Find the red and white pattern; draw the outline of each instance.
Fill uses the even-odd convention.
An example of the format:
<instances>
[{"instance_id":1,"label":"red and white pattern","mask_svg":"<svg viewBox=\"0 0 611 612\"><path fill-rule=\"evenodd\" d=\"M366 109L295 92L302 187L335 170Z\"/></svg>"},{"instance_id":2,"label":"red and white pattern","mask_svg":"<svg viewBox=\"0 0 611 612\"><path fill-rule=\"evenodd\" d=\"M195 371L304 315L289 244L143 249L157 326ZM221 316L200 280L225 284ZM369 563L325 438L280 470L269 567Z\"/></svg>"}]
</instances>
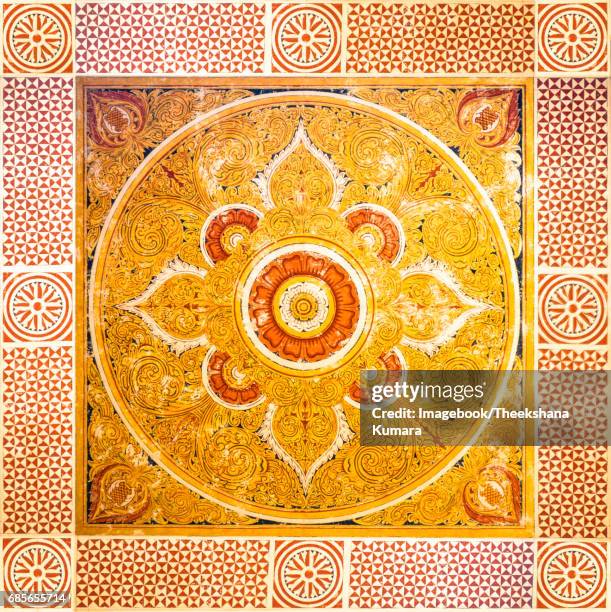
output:
<instances>
[{"instance_id":1,"label":"red and white pattern","mask_svg":"<svg viewBox=\"0 0 611 612\"><path fill-rule=\"evenodd\" d=\"M608 291L606 286L607 276L573 275L545 275L540 277L539 286L539 318L541 342L558 343L602 344L606 342L608 320L606 298Z\"/></svg>"},{"instance_id":2,"label":"red and white pattern","mask_svg":"<svg viewBox=\"0 0 611 612\"><path fill-rule=\"evenodd\" d=\"M4 274L3 320L5 341L57 341L70 339L72 322L71 275L66 273L28 273L24 274Z\"/></svg>"},{"instance_id":3,"label":"red and white pattern","mask_svg":"<svg viewBox=\"0 0 611 612\"><path fill-rule=\"evenodd\" d=\"M5 539L3 559L4 565L4 589L7 593L16 594L37 593L62 594L66 598L55 605L14 604L10 607L69 607L69 595L71 580L71 564L70 539L19 539L9 540Z\"/></svg>"},{"instance_id":4,"label":"red and white pattern","mask_svg":"<svg viewBox=\"0 0 611 612\"><path fill-rule=\"evenodd\" d=\"M265 28L264 24L265 6L261 3L155 3L132 2L123 4L87 2L76 5L76 71L82 73L247 73L261 72L263 68Z\"/></svg>"},{"instance_id":5,"label":"red and white pattern","mask_svg":"<svg viewBox=\"0 0 611 612\"><path fill-rule=\"evenodd\" d=\"M417 607L438 608L516 608L532 606L534 547L533 542L519 541L412 541L406 540L384 541L354 541L350 564L349 581L349 606L361 608L413 608Z\"/></svg>"},{"instance_id":6,"label":"red and white pattern","mask_svg":"<svg viewBox=\"0 0 611 612\"><path fill-rule=\"evenodd\" d=\"M115 538L108 540L97 538L82 538L78 540L76 578L76 607L91 608L118 607L124 609L137 607L166 609L179 607L198 608L265 608L267 591L267 578L269 571L269 542L262 540L212 540L185 538L174 539L149 537L144 539Z\"/></svg>"},{"instance_id":7,"label":"red and white pattern","mask_svg":"<svg viewBox=\"0 0 611 612\"><path fill-rule=\"evenodd\" d=\"M72 260L73 136L73 85L70 79L55 77L36 78L6 78L3 88L4 156L3 180L4 198L3 204L4 264L11 265L65 264Z\"/></svg>"},{"instance_id":8,"label":"red and white pattern","mask_svg":"<svg viewBox=\"0 0 611 612\"><path fill-rule=\"evenodd\" d=\"M606 547L605 543L580 542L539 544L537 567L538 606L548 608L582 608L605 607L606 597L606 569L607 561Z\"/></svg>"},{"instance_id":9,"label":"red and white pattern","mask_svg":"<svg viewBox=\"0 0 611 612\"><path fill-rule=\"evenodd\" d=\"M3 31L4 71L8 73L29 73L33 72L56 73L70 72L72 67L72 13L70 4L45 3L47 4L24 3L26 4L6 4L4 8Z\"/></svg>"},{"instance_id":10,"label":"red and white pattern","mask_svg":"<svg viewBox=\"0 0 611 612\"><path fill-rule=\"evenodd\" d=\"M3 352L4 370L3 412L2 421L4 432L4 468L3 479L4 493L2 505L5 534L38 533L69 533L72 525L72 414L73 410L72 391L72 364L71 349L67 347L7 347Z\"/></svg>"},{"instance_id":11,"label":"red and white pattern","mask_svg":"<svg viewBox=\"0 0 611 612\"><path fill-rule=\"evenodd\" d=\"M277 543L274 558L274 606L279 607L301 608L306 607L328 608L341 607L343 576L343 551L341 542L319 541L296 541Z\"/></svg>"},{"instance_id":12,"label":"red and white pattern","mask_svg":"<svg viewBox=\"0 0 611 612\"><path fill-rule=\"evenodd\" d=\"M542 420L538 422L539 443L548 445L563 444L588 446L605 444L608 424L607 414L608 406L607 388L608 374L604 371L570 373L566 372L545 372L541 371L537 379L537 406L545 410L556 410L569 409L569 419L557 420Z\"/></svg>"},{"instance_id":13,"label":"red and white pattern","mask_svg":"<svg viewBox=\"0 0 611 612\"><path fill-rule=\"evenodd\" d=\"M574 72L587 71L606 70L608 45L607 32L607 4L583 3L576 4L539 4L538 9L539 71L570 71Z\"/></svg>"},{"instance_id":14,"label":"red and white pattern","mask_svg":"<svg viewBox=\"0 0 611 612\"><path fill-rule=\"evenodd\" d=\"M608 171L607 158L608 136L608 87L605 79L557 78L539 80L537 88L538 170L539 263L543 265L581 267L587 266L606 267L608 251Z\"/></svg>"},{"instance_id":15,"label":"red and white pattern","mask_svg":"<svg viewBox=\"0 0 611 612\"><path fill-rule=\"evenodd\" d=\"M538 366L540 370L601 370L605 369L608 363L608 352L605 350L592 350L586 349L582 350L564 349L541 349L538 354Z\"/></svg>"},{"instance_id":16,"label":"red and white pattern","mask_svg":"<svg viewBox=\"0 0 611 612\"><path fill-rule=\"evenodd\" d=\"M533 4L493 4L489 3L459 4L407 4L355 3L348 6L347 71L359 73L421 73L463 72L474 73L529 72L534 70L534 31L535 17Z\"/></svg>"},{"instance_id":17,"label":"red and white pattern","mask_svg":"<svg viewBox=\"0 0 611 612\"><path fill-rule=\"evenodd\" d=\"M274 5L272 27L272 64L274 72L314 72L321 73L336 72L340 70L341 30L341 4L298 4L288 3Z\"/></svg>"},{"instance_id":18,"label":"red and white pattern","mask_svg":"<svg viewBox=\"0 0 611 612\"><path fill-rule=\"evenodd\" d=\"M540 534L544 537L581 538L607 538L607 446L593 447L566 446L558 447L549 447L543 446L538 448L538 510L537 517Z\"/></svg>"}]
</instances>

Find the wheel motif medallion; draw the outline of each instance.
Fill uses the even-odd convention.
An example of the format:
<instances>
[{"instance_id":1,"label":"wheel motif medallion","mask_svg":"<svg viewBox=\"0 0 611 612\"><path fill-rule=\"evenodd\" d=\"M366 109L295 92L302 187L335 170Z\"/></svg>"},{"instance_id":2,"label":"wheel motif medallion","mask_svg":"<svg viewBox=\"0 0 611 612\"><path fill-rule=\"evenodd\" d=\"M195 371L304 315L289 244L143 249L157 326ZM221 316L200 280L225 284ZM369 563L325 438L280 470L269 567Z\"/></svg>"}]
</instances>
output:
<instances>
[{"instance_id":1,"label":"wheel motif medallion","mask_svg":"<svg viewBox=\"0 0 611 612\"><path fill-rule=\"evenodd\" d=\"M341 95L316 92L287 92L253 96L217 109L169 137L146 158L120 194L100 236L92 271L90 321L95 359L112 402L138 443L172 476L206 498L236 512L275 521L322 523L362 516L413 494L461 457L462 447L426 449L415 447L360 447L359 411L354 392L362 369L507 369L513 366L517 340L517 274L506 234L487 196L455 155L421 127L377 105Z\"/></svg>"}]
</instances>

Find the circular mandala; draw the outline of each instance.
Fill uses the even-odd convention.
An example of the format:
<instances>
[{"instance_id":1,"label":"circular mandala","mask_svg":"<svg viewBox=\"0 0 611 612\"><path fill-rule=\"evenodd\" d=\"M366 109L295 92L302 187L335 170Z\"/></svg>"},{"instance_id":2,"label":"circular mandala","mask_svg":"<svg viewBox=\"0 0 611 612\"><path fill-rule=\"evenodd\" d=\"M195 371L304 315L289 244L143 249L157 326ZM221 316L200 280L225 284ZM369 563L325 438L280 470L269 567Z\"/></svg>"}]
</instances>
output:
<instances>
[{"instance_id":1,"label":"circular mandala","mask_svg":"<svg viewBox=\"0 0 611 612\"><path fill-rule=\"evenodd\" d=\"M11 6L5 13L5 21L4 38L7 62L14 70L22 72L57 72L66 68L70 58L71 50L71 22L70 9L60 5L19 4Z\"/></svg>"},{"instance_id":2,"label":"circular mandala","mask_svg":"<svg viewBox=\"0 0 611 612\"><path fill-rule=\"evenodd\" d=\"M539 30L540 34L539 47L542 64L541 68L551 70L594 70L602 68L605 61L607 45L606 26L606 15L604 10L595 4L575 4L571 5L547 5L541 10L539 18Z\"/></svg>"},{"instance_id":3,"label":"circular mandala","mask_svg":"<svg viewBox=\"0 0 611 612\"><path fill-rule=\"evenodd\" d=\"M606 314L604 288L594 277L566 277L552 277L542 284L540 291L540 301L542 308L540 321L543 332L557 342L589 342L596 341L604 332L606 325Z\"/></svg>"},{"instance_id":4,"label":"circular mandala","mask_svg":"<svg viewBox=\"0 0 611 612\"><path fill-rule=\"evenodd\" d=\"M115 204L96 249L89 295L93 351L107 393L143 448L171 474L202 496L240 513L285 522L325 523L360 516L414 494L460 457L469 432L453 446L441 446L423 454L419 448L384 449L359 446L359 372L369 369L509 369L514 362L519 318L517 276L509 242L491 202L457 157L419 126L374 104L335 94L300 91L255 96L227 105L174 133L144 160ZM193 199L179 199L158 176L173 172ZM440 189L415 169L433 167L447 178ZM396 208L407 192L410 204Z\"/></svg>"},{"instance_id":5,"label":"circular mandala","mask_svg":"<svg viewBox=\"0 0 611 612\"><path fill-rule=\"evenodd\" d=\"M276 66L283 71L310 71L323 72L330 71L338 66L340 47L339 43L340 17L333 5L281 5L274 17L274 58Z\"/></svg>"},{"instance_id":6,"label":"circular mandala","mask_svg":"<svg viewBox=\"0 0 611 612\"><path fill-rule=\"evenodd\" d=\"M60 275L38 273L12 277L7 283L5 289L6 296L5 305L5 321L6 331L14 338L20 340L49 340L62 339L66 334L71 323L71 313L70 286L66 279Z\"/></svg>"},{"instance_id":7,"label":"circular mandala","mask_svg":"<svg viewBox=\"0 0 611 612\"><path fill-rule=\"evenodd\" d=\"M341 569L342 559L341 552L334 544L318 542L300 542L281 545L277 551L275 562L275 596L282 606L297 607L332 607L338 603L341 596Z\"/></svg>"},{"instance_id":8,"label":"circular mandala","mask_svg":"<svg viewBox=\"0 0 611 612\"><path fill-rule=\"evenodd\" d=\"M547 544L540 553L538 561L539 583L539 597L549 607L556 607L587 608L599 605L604 594L606 583L605 577L606 573L603 555L597 545L583 543L555 544Z\"/></svg>"},{"instance_id":9,"label":"circular mandala","mask_svg":"<svg viewBox=\"0 0 611 612\"><path fill-rule=\"evenodd\" d=\"M70 583L69 570L67 561L69 553L64 542L57 540L47 540L43 541L31 540L19 540L12 543L5 552L5 566L6 590L15 593L53 593L68 592ZM28 607L49 607L47 603L38 604L28 602Z\"/></svg>"}]
</instances>

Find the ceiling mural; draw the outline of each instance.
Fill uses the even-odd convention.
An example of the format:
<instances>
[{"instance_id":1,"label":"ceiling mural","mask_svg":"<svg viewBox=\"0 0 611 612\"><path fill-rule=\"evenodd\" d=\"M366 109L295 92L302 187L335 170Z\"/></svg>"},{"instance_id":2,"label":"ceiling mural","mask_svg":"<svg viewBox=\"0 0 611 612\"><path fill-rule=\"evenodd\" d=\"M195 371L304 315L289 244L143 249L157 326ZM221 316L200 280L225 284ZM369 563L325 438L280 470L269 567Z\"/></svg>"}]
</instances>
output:
<instances>
[{"instance_id":1,"label":"ceiling mural","mask_svg":"<svg viewBox=\"0 0 611 612\"><path fill-rule=\"evenodd\" d=\"M609 5L596 0L520 2L220 0L6 1L2 12L1 164L2 421L0 427L0 597L7 607L40 606L79 609L460 609L609 608L609 336ZM477 377L510 383L510 393L486 395L480 407L569 409L572 422L540 428L534 444L535 422L375 416L360 406L362 383L413 383L428 367L438 382ZM380 409L430 408L430 398L397 398L395 407L369 397ZM423 428L396 436L396 424ZM537 387L526 384L533 370Z\"/></svg>"},{"instance_id":2,"label":"ceiling mural","mask_svg":"<svg viewBox=\"0 0 611 612\"><path fill-rule=\"evenodd\" d=\"M522 363L521 323L522 89L456 87L396 89L359 87L348 90L255 91L234 89L87 89L86 98L87 291L87 521L93 525L165 525L348 524L354 526L523 526L526 459L519 447L434 446L368 447L359 443L359 376L361 370L512 369Z\"/></svg>"}]
</instances>

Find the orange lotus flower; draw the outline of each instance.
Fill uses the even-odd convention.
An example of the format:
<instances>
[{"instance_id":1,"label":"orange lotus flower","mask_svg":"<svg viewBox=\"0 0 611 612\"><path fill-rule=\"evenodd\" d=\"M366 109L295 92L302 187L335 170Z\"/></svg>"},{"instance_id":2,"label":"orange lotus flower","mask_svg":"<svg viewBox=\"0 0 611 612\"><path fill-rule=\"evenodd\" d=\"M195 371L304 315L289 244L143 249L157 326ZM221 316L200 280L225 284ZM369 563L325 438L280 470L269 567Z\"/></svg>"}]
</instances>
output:
<instances>
[{"instance_id":1,"label":"orange lotus flower","mask_svg":"<svg viewBox=\"0 0 611 612\"><path fill-rule=\"evenodd\" d=\"M283 358L300 361L319 361L336 352L353 333L356 327L359 313L357 290L348 273L338 264L323 256L301 251L274 260L262 272L253 286L249 306L249 311L260 340L272 351Z\"/></svg>"}]
</instances>

